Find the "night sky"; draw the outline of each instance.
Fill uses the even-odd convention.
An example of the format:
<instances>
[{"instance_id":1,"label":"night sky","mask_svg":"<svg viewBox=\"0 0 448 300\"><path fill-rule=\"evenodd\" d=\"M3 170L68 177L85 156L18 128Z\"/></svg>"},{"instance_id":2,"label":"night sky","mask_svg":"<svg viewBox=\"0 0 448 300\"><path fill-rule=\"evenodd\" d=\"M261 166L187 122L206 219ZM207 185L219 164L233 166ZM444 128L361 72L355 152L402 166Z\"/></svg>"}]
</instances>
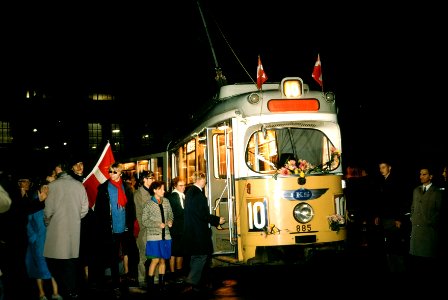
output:
<instances>
[{"instance_id":1,"label":"night sky","mask_svg":"<svg viewBox=\"0 0 448 300\"><path fill-rule=\"evenodd\" d=\"M103 7L25 7L7 12L10 17L9 22L3 21L3 52L0 70L3 74L3 90L22 84L33 84L65 88L95 85L136 95L133 106L151 109L161 115L193 114L216 93L215 66L221 68L229 83L248 82L256 78L257 56L260 55L269 82L276 82L287 76L299 76L314 89L320 88L310 75L319 52L322 62L324 91L335 91L343 137L343 154L346 161L373 164L377 158L385 155L393 157L399 164L407 166L426 160L445 160L446 113L445 74L441 73L446 65L445 27L436 7L407 8L406 12L381 5L377 2L364 3L362 7L330 7L321 3L303 5L300 1L230 1L200 1L207 28L206 32L196 1L182 1L178 3L111 4ZM174 110L170 101L154 101L160 97L137 97L149 91L155 96L166 96L161 88L169 88L170 94L177 88L180 96Z\"/></svg>"}]
</instances>

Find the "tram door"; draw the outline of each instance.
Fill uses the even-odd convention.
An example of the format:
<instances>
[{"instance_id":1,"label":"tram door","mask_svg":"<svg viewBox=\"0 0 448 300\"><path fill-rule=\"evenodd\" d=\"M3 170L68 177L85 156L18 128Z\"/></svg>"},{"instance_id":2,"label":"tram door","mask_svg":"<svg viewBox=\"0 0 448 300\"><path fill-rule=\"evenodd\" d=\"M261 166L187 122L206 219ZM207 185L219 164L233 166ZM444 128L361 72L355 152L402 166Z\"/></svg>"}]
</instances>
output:
<instances>
[{"instance_id":1,"label":"tram door","mask_svg":"<svg viewBox=\"0 0 448 300\"><path fill-rule=\"evenodd\" d=\"M212 226L214 250L214 255L223 254L230 254L235 253L236 246L233 243L232 235L234 234L233 221L234 217L233 214L234 210L233 203L234 192L233 177L233 153L230 127L220 128L207 128L206 138L207 144L206 150L207 156L207 180L206 191L210 206L211 213L225 218L226 222L217 228Z\"/></svg>"}]
</instances>

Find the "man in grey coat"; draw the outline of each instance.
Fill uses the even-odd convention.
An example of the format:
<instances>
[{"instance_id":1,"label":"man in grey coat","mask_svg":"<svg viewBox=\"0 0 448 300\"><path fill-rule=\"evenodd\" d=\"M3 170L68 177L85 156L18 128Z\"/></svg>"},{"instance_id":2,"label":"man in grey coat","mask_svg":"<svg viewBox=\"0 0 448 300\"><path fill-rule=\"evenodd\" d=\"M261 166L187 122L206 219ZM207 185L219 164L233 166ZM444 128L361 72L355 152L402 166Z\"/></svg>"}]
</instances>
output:
<instances>
[{"instance_id":1,"label":"man in grey coat","mask_svg":"<svg viewBox=\"0 0 448 300\"><path fill-rule=\"evenodd\" d=\"M10 208L12 201L7 191L0 185L0 213L2 213L7 212ZM4 290L3 277L2 279L3 274L1 268L0 270L0 300L4 300Z\"/></svg>"},{"instance_id":2,"label":"man in grey coat","mask_svg":"<svg viewBox=\"0 0 448 300\"><path fill-rule=\"evenodd\" d=\"M9 210L12 201L7 191L0 185L0 213L3 213Z\"/></svg>"},{"instance_id":3,"label":"man in grey coat","mask_svg":"<svg viewBox=\"0 0 448 300\"><path fill-rule=\"evenodd\" d=\"M432 275L428 272L436 272L436 268L438 263L437 258L439 243L439 234L441 218L442 194L439 188L432 183L433 174L430 168L420 168L419 176L421 184L414 189L413 194L413 199L410 216L412 225L410 244L410 265L411 271L419 274Z\"/></svg>"},{"instance_id":4,"label":"man in grey coat","mask_svg":"<svg viewBox=\"0 0 448 300\"><path fill-rule=\"evenodd\" d=\"M44 254L50 271L60 286L60 291L64 299L79 299L79 295L77 283L77 276L79 253L80 241L81 219L87 214L89 207L88 197L84 185L66 173L64 163L59 163L54 167L58 178L49 184L49 191L44 210L45 222L47 226L47 231L44 249Z\"/></svg>"}]
</instances>

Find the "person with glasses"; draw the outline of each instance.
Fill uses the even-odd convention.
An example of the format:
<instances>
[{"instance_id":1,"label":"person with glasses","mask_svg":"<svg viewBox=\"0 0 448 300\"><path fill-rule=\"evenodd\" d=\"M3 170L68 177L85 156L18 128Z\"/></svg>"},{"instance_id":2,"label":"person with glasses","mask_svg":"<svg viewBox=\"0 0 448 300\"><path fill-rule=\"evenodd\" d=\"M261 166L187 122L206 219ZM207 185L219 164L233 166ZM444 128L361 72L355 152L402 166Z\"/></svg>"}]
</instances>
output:
<instances>
[{"instance_id":1,"label":"person with glasses","mask_svg":"<svg viewBox=\"0 0 448 300\"><path fill-rule=\"evenodd\" d=\"M120 263L123 262L124 269L123 272L126 278L128 274L127 266L128 254L133 231L135 215L135 209L133 195L129 187L122 180L122 176L123 164L115 162L109 168L110 178L103 183L98 188L98 192L95 204L95 210L97 232L95 237L99 244L97 248L98 252L96 258L100 266L99 271L103 273L105 269L110 268L113 292L118 299L124 294L128 294L129 290L126 280L120 280Z\"/></svg>"},{"instance_id":2,"label":"person with glasses","mask_svg":"<svg viewBox=\"0 0 448 300\"><path fill-rule=\"evenodd\" d=\"M173 180L173 185L174 189L168 196L169 201L174 215L173 225L170 231L172 239L172 249L170 261L170 279L177 283L182 283L183 271L183 255L182 236L184 225L184 208L186 183L183 179L179 177L175 177Z\"/></svg>"},{"instance_id":3,"label":"person with glasses","mask_svg":"<svg viewBox=\"0 0 448 300\"><path fill-rule=\"evenodd\" d=\"M136 213L136 218L140 228L137 238L137 245L139 252L138 275L138 279L140 287L146 287L146 277L148 273L149 261L147 263L146 250L146 228L142 226L142 220L143 208L146 203L150 201L151 196L149 192L149 188L151 184L155 181L154 173L151 171L147 171L145 170L140 173L139 179L140 185L134 194L135 207Z\"/></svg>"}]
</instances>

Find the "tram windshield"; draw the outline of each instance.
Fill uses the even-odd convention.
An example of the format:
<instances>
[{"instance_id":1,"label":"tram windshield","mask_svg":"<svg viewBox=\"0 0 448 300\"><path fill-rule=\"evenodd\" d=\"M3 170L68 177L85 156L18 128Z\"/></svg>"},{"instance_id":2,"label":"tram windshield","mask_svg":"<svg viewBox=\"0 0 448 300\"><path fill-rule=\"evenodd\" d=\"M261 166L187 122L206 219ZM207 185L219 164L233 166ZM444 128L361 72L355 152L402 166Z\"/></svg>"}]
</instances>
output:
<instances>
[{"instance_id":1,"label":"tram windshield","mask_svg":"<svg viewBox=\"0 0 448 300\"><path fill-rule=\"evenodd\" d=\"M253 133L249 140L248 146L246 150L246 161L249 168L256 172L268 174L272 174L277 172L284 175L291 175L298 174L302 171L305 173L316 173L329 172L336 169L339 165L340 161L340 154L333 144L323 132L319 130L306 128L281 128L279 129L260 130Z\"/></svg>"}]
</instances>

